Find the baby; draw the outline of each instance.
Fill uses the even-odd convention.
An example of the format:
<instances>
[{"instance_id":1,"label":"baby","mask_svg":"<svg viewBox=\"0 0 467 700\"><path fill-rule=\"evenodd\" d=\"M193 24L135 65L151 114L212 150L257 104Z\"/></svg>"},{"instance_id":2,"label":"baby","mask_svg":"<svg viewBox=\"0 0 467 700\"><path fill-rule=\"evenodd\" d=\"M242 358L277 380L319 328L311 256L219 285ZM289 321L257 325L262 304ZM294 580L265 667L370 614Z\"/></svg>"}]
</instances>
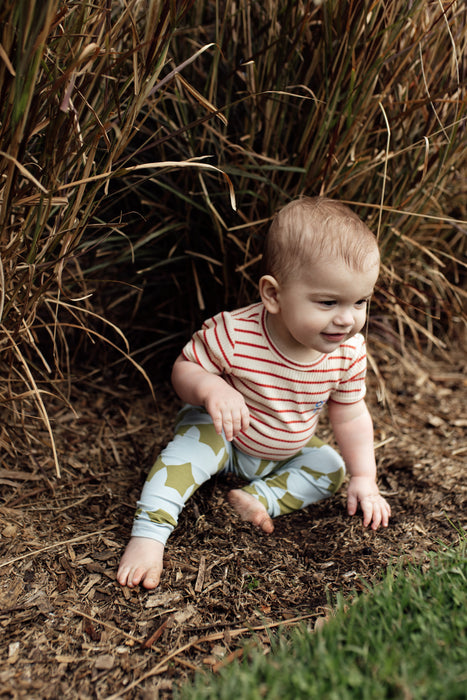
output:
<instances>
[{"instance_id":1,"label":"baby","mask_svg":"<svg viewBox=\"0 0 467 700\"><path fill-rule=\"evenodd\" d=\"M122 557L117 574L118 583L131 587L141 584L149 590L158 586L162 572L164 546L186 501L201 484L219 472L233 472L247 480L245 487L229 491L228 500L239 516L269 534L274 530L273 518L303 508L335 493L348 472L347 508L350 516L362 509L364 526L387 527L391 510L377 487L372 421L364 399L366 366L365 341L360 332L366 321L367 309L379 272L379 254L375 236L349 208L336 200L303 197L286 205L274 218L266 239L259 289L261 301L231 312L223 312L206 321L181 352L172 369L172 384L185 405L178 417L174 438L163 450L149 474L138 504L131 538ZM315 436L319 414L325 405L341 455Z\"/></svg>"}]
</instances>

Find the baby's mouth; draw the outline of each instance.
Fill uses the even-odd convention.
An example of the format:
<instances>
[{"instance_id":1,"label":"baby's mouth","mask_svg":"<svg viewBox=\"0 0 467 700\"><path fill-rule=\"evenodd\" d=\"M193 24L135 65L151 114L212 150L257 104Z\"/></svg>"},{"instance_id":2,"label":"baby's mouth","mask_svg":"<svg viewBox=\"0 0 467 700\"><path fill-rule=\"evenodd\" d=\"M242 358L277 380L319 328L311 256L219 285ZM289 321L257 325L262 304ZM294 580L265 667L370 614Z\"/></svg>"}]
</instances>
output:
<instances>
[{"instance_id":1,"label":"baby's mouth","mask_svg":"<svg viewBox=\"0 0 467 700\"><path fill-rule=\"evenodd\" d=\"M342 340L347 337L348 333L349 332L341 333L329 333L323 332L322 335L324 338L330 342L338 342Z\"/></svg>"}]
</instances>

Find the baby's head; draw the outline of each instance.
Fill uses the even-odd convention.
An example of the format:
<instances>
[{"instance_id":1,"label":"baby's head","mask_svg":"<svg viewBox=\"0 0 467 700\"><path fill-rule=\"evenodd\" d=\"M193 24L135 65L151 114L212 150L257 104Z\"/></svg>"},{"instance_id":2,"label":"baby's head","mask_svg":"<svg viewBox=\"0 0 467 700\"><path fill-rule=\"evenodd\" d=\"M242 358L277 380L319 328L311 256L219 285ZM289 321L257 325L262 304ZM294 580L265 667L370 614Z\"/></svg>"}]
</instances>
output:
<instances>
[{"instance_id":1,"label":"baby's head","mask_svg":"<svg viewBox=\"0 0 467 700\"><path fill-rule=\"evenodd\" d=\"M267 236L263 258L263 274L272 276L281 284L305 268L309 268L321 260L331 261L335 260L345 264L349 269L357 273L379 265L379 254L376 237L351 209L339 201L321 197L301 197L284 206L274 217Z\"/></svg>"}]
</instances>

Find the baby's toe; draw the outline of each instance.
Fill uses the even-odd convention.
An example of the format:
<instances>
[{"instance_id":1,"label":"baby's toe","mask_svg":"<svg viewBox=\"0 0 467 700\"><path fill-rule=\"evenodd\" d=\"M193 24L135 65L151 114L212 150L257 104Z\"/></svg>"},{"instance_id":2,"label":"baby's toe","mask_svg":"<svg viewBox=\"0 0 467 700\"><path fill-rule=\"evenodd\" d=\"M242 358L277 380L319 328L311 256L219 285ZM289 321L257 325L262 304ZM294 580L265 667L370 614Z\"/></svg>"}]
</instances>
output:
<instances>
[{"instance_id":1,"label":"baby's toe","mask_svg":"<svg viewBox=\"0 0 467 700\"><path fill-rule=\"evenodd\" d=\"M145 576L146 569L141 567L136 567L131 570L128 576L127 583L128 587L132 588L138 586L143 580Z\"/></svg>"},{"instance_id":2,"label":"baby's toe","mask_svg":"<svg viewBox=\"0 0 467 700\"><path fill-rule=\"evenodd\" d=\"M128 579L130 571L129 567L120 567L117 572L117 576L116 577L119 584L123 586L126 586L128 582Z\"/></svg>"},{"instance_id":3,"label":"baby's toe","mask_svg":"<svg viewBox=\"0 0 467 700\"><path fill-rule=\"evenodd\" d=\"M274 526L272 520L267 513L260 512L254 516L253 520L253 524L262 529L265 533L270 534L274 531Z\"/></svg>"},{"instance_id":4,"label":"baby's toe","mask_svg":"<svg viewBox=\"0 0 467 700\"><path fill-rule=\"evenodd\" d=\"M157 587L160 581L160 574L159 570L155 568L150 568L144 577L143 582L142 580L143 586L147 589L153 589Z\"/></svg>"}]
</instances>

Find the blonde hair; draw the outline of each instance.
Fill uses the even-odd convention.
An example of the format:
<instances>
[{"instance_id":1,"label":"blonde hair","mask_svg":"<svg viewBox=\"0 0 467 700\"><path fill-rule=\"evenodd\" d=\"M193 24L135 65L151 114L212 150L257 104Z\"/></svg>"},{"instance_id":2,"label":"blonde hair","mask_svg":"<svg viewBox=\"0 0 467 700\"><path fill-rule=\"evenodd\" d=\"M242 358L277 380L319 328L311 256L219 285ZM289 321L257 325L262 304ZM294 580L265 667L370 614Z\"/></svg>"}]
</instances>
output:
<instances>
[{"instance_id":1,"label":"blonde hair","mask_svg":"<svg viewBox=\"0 0 467 700\"><path fill-rule=\"evenodd\" d=\"M323 197L302 197L287 204L275 215L266 238L263 259L263 274L269 274L282 281L293 273L297 273L300 268L324 257L332 257L342 261L350 268L358 272L379 263L379 254L376 237L354 212L342 202Z\"/></svg>"}]
</instances>

